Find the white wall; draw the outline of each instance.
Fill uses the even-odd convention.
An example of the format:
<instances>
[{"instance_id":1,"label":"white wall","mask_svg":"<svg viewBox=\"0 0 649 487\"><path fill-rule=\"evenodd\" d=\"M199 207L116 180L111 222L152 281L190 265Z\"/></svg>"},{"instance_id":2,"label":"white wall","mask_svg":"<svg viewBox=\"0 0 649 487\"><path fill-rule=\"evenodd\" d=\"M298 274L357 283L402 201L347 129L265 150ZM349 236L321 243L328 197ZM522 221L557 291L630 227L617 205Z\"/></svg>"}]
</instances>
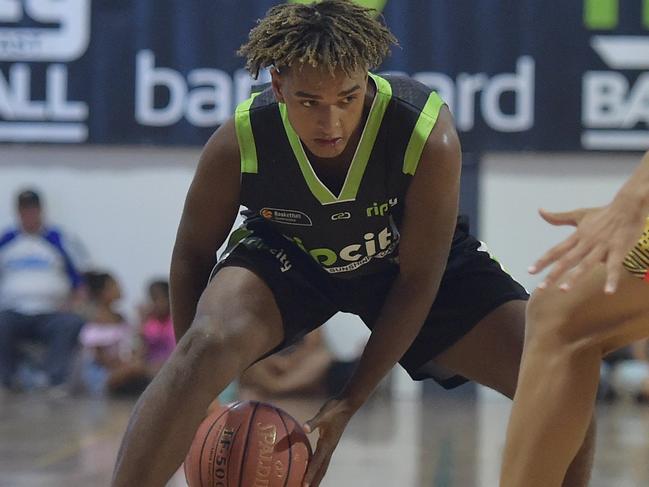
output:
<instances>
[{"instance_id":1,"label":"white wall","mask_svg":"<svg viewBox=\"0 0 649 487\"><path fill-rule=\"evenodd\" d=\"M481 166L479 203L481 238L509 272L524 285L531 289L539 282L541 278L527 274L527 267L545 251L569 234L569 229L553 227L543 221L536 212L539 207L558 211L607 203L641 160L639 155L603 154L572 155L558 154L518 154L492 154L485 157Z\"/></svg>"},{"instance_id":2,"label":"white wall","mask_svg":"<svg viewBox=\"0 0 649 487\"><path fill-rule=\"evenodd\" d=\"M199 149L66 147L46 146L0 146L0 227L5 227L14 221L15 212L14 201L16 192L25 185L39 188L44 199L48 220L61 226L78 235L88 249L93 264L114 272L122 284L125 296L122 307L124 312L131 313L135 303L140 302L145 292L145 284L153 277L167 277L172 247L184 200L199 154Z\"/></svg>"}]
</instances>

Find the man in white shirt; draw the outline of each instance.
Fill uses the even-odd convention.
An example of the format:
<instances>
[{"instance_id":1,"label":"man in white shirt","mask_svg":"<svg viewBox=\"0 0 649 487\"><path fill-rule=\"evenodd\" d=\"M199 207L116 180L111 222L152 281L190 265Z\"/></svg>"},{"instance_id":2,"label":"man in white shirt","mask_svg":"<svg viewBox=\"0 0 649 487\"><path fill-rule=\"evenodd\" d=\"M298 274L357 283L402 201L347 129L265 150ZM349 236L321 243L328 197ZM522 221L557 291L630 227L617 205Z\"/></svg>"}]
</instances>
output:
<instances>
[{"instance_id":1,"label":"man in white shirt","mask_svg":"<svg viewBox=\"0 0 649 487\"><path fill-rule=\"evenodd\" d=\"M5 387L15 387L15 375L19 359L17 344L24 341L42 342L47 348L43 366L48 377L50 386L58 386L64 382L78 342L78 336L84 321L81 317L65 310L73 293L79 289L82 280L72 247L65 240L60 230L44 224L40 197L34 190L25 190L18 194L17 205L19 225L0 234L0 379Z\"/></svg>"}]
</instances>

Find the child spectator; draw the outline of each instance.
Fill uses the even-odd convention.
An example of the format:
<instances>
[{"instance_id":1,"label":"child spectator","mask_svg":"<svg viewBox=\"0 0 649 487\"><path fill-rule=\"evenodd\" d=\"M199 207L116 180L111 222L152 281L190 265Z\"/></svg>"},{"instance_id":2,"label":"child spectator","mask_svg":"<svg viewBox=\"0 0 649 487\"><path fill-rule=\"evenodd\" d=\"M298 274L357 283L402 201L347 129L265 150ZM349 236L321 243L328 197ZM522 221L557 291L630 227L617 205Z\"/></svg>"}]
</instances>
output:
<instances>
[{"instance_id":1,"label":"child spectator","mask_svg":"<svg viewBox=\"0 0 649 487\"><path fill-rule=\"evenodd\" d=\"M169 285L167 281L158 280L151 283L149 287L149 295L150 301L141 312L142 316L141 336L143 344L144 357L147 371L152 378L157 373L175 348L175 336L170 312Z\"/></svg>"},{"instance_id":2,"label":"child spectator","mask_svg":"<svg viewBox=\"0 0 649 487\"><path fill-rule=\"evenodd\" d=\"M81 332L80 339L83 349L81 378L84 388L92 394L111 393L124 393L141 391L148 382L146 374L135 352L133 330L120 313L115 310L114 305L121 297L121 291L118 283L110 274L103 272L87 272L85 278L89 300L87 312L88 319Z\"/></svg>"},{"instance_id":3,"label":"child spectator","mask_svg":"<svg viewBox=\"0 0 649 487\"><path fill-rule=\"evenodd\" d=\"M84 348L84 363L82 377L85 389L94 394L108 393L118 395L137 395L141 392L160 369L175 347L175 341L170 309L168 281L154 281L149 286L149 302L140 309L141 326L138 334L124 319L121 314L114 310L114 305L121 297L119 286L115 279L108 273L91 272L86 275L86 279L89 297L88 320L81 333L81 342Z\"/></svg>"}]
</instances>

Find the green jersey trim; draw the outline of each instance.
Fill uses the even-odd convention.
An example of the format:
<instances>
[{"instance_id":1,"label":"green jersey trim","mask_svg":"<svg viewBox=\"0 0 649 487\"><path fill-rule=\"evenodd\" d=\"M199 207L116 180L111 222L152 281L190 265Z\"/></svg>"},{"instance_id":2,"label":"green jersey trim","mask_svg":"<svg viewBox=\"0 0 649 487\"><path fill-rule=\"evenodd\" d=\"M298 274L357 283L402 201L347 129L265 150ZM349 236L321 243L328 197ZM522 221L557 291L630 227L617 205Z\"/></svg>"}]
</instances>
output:
<instances>
[{"instance_id":1,"label":"green jersey trim","mask_svg":"<svg viewBox=\"0 0 649 487\"><path fill-rule=\"evenodd\" d=\"M358 146L352 160L340 194L336 197L318 177L309 161L299 138L289 121L285 103L279 103L279 108L283 124L292 149L305 181L311 192L319 202L323 205L355 200L380 127L392 95L391 87L388 81L371 73L369 74L376 86L376 93L364 128L359 141Z\"/></svg>"},{"instance_id":2,"label":"green jersey trim","mask_svg":"<svg viewBox=\"0 0 649 487\"><path fill-rule=\"evenodd\" d=\"M403 170L403 174L414 175L415 173L425 144L437 120L439 113L444 102L436 92L432 92L420 114L412 133L404 155Z\"/></svg>"},{"instance_id":3,"label":"green jersey trim","mask_svg":"<svg viewBox=\"0 0 649 487\"><path fill-rule=\"evenodd\" d=\"M241 169L241 173L251 173L256 174L258 171L257 151L251 124L250 109L254 99L259 93L254 93L246 100L238 105L235 111L235 129L240 151Z\"/></svg>"},{"instance_id":4,"label":"green jersey trim","mask_svg":"<svg viewBox=\"0 0 649 487\"><path fill-rule=\"evenodd\" d=\"M368 73L376 85L376 94L364 129L346 179L340 194L340 200L353 200L356 196L373 148L384 116L392 96L392 91L391 86L387 80L371 73Z\"/></svg>"},{"instance_id":5,"label":"green jersey trim","mask_svg":"<svg viewBox=\"0 0 649 487\"><path fill-rule=\"evenodd\" d=\"M326 186L320 181L308 160L305 152L298 135L294 130L289 120L285 103L278 104L282 121L290 144L295 157L299 165L301 172L306 183L312 193L321 204L330 204L336 202L336 198Z\"/></svg>"}]
</instances>

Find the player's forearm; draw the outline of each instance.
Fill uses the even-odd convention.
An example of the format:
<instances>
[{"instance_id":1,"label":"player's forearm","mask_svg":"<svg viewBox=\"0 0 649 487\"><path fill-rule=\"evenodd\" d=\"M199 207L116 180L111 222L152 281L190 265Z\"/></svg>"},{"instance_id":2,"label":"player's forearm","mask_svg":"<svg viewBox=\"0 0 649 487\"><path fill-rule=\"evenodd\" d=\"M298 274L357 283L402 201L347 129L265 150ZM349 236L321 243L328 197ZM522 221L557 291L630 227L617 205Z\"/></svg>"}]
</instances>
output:
<instances>
[{"instance_id":1,"label":"player's forearm","mask_svg":"<svg viewBox=\"0 0 649 487\"><path fill-rule=\"evenodd\" d=\"M202 257L194 255L177 245L174 249L171 265L170 280L170 298L172 319L177 343L189 328L194 318L198 301L209 277L214 260L204 256Z\"/></svg>"},{"instance_id":2,"label":"player's forearm","mask_svg":"<svg viewBox=\"0 0 649 487\"><path fill-rule=\"evenodd\" d=\"M643 216L649 216L649 152L647 152L643 158L639 166L628 181L626 182L615 197L614 204L620 206L625 211L637 212Z\"/></svg>"},{"instance_id":3,"label":"player's forearm","mask_svg":"<svg viewBox=\"0 0 649 487\"><path fill-rule=\"evenodd\" d=\"M348 401L354 410L359 408L368 398L381 380L392 368L408 349L421 329L438 289L443 269L440 269L438 279L409 279L399 276L393 285L367 344L355 373L341 396Z\"/></svg>"}]
</instances>

